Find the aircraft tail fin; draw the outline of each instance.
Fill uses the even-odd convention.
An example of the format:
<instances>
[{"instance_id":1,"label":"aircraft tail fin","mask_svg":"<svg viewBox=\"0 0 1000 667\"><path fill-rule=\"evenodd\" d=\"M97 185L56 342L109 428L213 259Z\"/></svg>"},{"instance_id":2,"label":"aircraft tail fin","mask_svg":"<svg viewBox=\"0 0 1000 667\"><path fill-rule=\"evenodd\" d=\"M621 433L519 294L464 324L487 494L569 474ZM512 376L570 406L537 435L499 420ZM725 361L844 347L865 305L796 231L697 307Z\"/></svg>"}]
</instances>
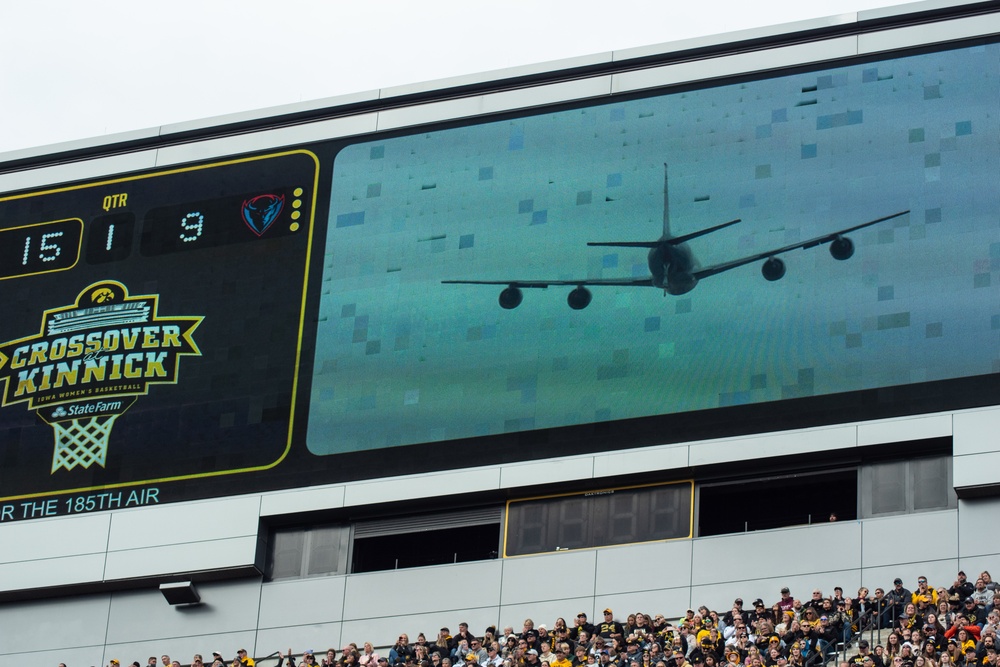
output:
<instances>
[{"instance_id":1,"label":"aircraft tail fin","mask_svg":"<svg viewBox=\"0 0 1000 667\"><path fill-rule=\"evenodd\" d=\"M671 238L670 228L669 203L668 176L668 165L664 162L664 174L663 197L663 238Z\"/></svg>"}]
</instances>

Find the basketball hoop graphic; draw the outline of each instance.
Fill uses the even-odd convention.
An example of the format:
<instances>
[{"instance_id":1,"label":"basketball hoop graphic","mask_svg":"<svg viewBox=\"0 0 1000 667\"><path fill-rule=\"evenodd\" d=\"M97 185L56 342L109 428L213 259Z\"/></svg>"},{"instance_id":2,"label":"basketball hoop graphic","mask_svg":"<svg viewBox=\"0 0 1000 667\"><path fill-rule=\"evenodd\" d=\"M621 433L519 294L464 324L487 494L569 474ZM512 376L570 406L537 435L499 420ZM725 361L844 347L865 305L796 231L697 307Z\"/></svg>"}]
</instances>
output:
<instances>
[{"instance_id":1,"label":"basketball hoop graphic","mask_svg":"<svg viewBox=\"0 0 1000 667\"><path fill-rule=\"evenodd\" d=\"M153 384L176 384L180 357L185 355L200 356L200 351L191 336L204 317L159 317L157 310L159 295L130 296L124 285L115 281L94 283L81 291L74 305L44 311L40 334L0 345L0 382L6 383L1 406L24 402L53 428L55 441L51 470L105 466L110 435L115 422Z\"/></svg>"}]
</instances>

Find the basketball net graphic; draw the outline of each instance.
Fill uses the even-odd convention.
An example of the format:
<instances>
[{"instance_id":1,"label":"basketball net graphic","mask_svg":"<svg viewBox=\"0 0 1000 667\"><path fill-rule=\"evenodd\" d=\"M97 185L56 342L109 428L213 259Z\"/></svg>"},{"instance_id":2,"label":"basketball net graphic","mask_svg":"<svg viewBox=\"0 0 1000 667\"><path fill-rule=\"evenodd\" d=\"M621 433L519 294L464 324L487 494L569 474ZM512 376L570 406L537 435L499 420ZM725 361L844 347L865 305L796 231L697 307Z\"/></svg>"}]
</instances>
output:
<instances>
[{"instance_id":1,"label":"basketball net graphic","mask_svg":"<svg viewBox=\"0 0 1000 667\"><path fill-rule=\"evenodd\" d=\"M51 472L106 465L109 440L115 421L130 408L139 396L146 395L150 384L176 384L180 356L200 356L200 351L190 336L203 317L158 317L158 294L130 297L124 285L115 281L105 281L87 286L79 295L74 305L44 311L40 334L0 345L0 382L6 382L2 406L25 401L54 430L54 447Z\"/></svg>"},{"instance_id":2,"label":"basketball net graphic","mask_svg":"<svg viewBox=\"0 0 1000 667\"><path fill-rule=\"evenodd\" d=\"M68 470L78 466L87 468L94 463L105 466L108 441L110 433L118 414L114 414L106 417L72 418L51 423L55 436L55 446L52 463L52 473L62 466Z\"/></svg>"}]
</instances>

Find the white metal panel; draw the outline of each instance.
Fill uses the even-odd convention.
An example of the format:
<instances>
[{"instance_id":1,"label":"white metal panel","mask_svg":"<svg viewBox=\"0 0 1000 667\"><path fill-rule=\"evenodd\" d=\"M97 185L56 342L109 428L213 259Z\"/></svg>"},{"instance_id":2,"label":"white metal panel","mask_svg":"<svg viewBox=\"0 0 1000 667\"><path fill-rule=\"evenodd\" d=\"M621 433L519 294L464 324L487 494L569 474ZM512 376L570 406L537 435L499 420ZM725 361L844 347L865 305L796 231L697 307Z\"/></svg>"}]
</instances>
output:
<instances>
[{"instance_id":1,"label":"white metal panel","mask_svg":"<svg viewBox=\"0 0 1000 667\"><path fill-rule=\"evenodd\" d=\"M828 584L832 588L839 572L859 569L861 565L861 523L844 521L792 528L760 531L742 534L698 539L693 544L692 586L729 582L749 582L759 579L769 579L799 575L810 575L821 587ZM801 558L775 558L775 552L782 546L799 547L810 556Z\"/></svg>"},{"instance_id":2,"label":"white metal panel","mask_svg":"<svg viewBox=\"0 0 1000 667\"><path fill-rule=\"evenodd\" d=\"M258 530L260 500L258 496L241 496L223 499L173 504L114 512L112 516L110 537L108 548L111 552L163 545L174 545L251 535L256 537Z\"/></svg>"},{"instance_id":3,"label":"white metal panel","mask_svg":"<svg viewBox=\"0 0 1000 667\"><path fill-rule=\"evenodd\" d=\"M346 582L346 578L342 576L328 576L276 582L264 584L262 588L258 628L281 628L322 623L338 622L342 620Z\"/></svg>"},{"instance_id":4,"label":"white metal panel","mask_svg":"<svg viewBox=\"0 0 1000 667\"><path fill-rule=\"evenodd\" d=\"M653 68L620 73L613 76L612 93L621 93L697 81L703 81L745 73L762 72L784 67L819 62L853 56L857 51L856 36L848 36L817 42L810 42L789 46L750 52L741 54L680 63Z\"/></svg>"},{"instance_id":5,"label":"white metal panel","mask_svg":"<svg viewBox=\"0 0 1000 667\"><path fill-rule=\"evenodd\" d=\"M1000 432L1000 407L989 408L955 413L953 417L954 426L953 451L956 456L970 454L977 454L991 452L1000 450L1000 440L998 436Z\"/></svg>"},{"instance_id":6,"label":"white metal panel","mask_svg":"<svg viewBox=\"0 0 1000 667\"><path fill-rule=\"evenodd\" d=\"M611 77L592 77L549 85L507 91L485 95L466 97L386 110L379 112L378 129L385 130L463 118L484 114L555 103L592 98L609 94L611 90Z\"/></svg>"},{"instance_id":7,"label":"white metal panel","mask_svg":"<svg viewBox=\"0 0 1000 667\"><path fill-rule=\"evenodd\" d=\"M0 591L12 591L54 587L102 581L105 568L105 553L100 553L58 557L39 560L28 560L0 565Z\"/></svg>"},{"instance_id":8,"label":"white metal panel","mask_svg":"<svg viewBox=\"0 0 1000 667\"><path fill-rule=\"evenodd\" d=\"M879 567L916 559L929 561L958 558L956 539L941 539L945 536L954 536L957 529L958 512L954 510L928 512L880 518L866 519L862 526L862 561L865 568ZM913 554L906 556L899 552L899 544L920 544Z\"/></svg>"},{"instance_id":9,"label":"white metal panel","mask_svg":"<svg viewBox=\"0 0 1000 667\"><path fill-rule=\"evenodd\" d=\"M953 460L953 484L956 489L988 485L995 485L1000 483L1000 450L986 453L955 456Z\"/></svg>"},{"instance_id":10,"label":"white metal panel","mask_svg":"<svg viewBox=\"0 0 1000 667\"><path fill-rule=\"evenodd\" d=\"M298 489L262 494L260 515L264 517L344 507L345 490L343 486L323 486L302 489Z\"/></svg>"},{"instance_id":11,"label":"white metal panel","mask_svg":"<svg viewBox=\"0 0 1000 667\"><path fill-rule=\"evenodd\" d=\"M234 580L230 581L196 584L203 604L189 607L170 606L157 588L117 592L112 595L108 619L107 642L113 644L158 641L179 637L191 637L204 634L209 627L214 635L256 629L261 586L259 580ZM187 664L193 652L210 653L216 647L208 647L199 640L195 642L189 641L184 654L177 658Z\"/></svg>"},{"instance_id":12,"label":"white metal panel","mask_svg":"<svg viewBox=\"0 0 1000 667\"><path fill-rule=\"evenodd\" d=\"M920 24L891 30L862 34L858 36L858 54L866 54L962 39L1000 32L1000 14L987 14L945 21Z\"/></svg>"},{"instance_id":13,"label":"white metal panel","mask_svg":"<svg viewBox=\"0 0 1000 667\"><path fill-rule=\"evenodd\" d=\"M925 0L921 1L864 10L858 12L858 20L866 20L884 18L908 14L949 8L969 4L969 0Z\"/></svg>"},{"instance_id":14,"label":"white metal panel","mask_svg":"<svg viewBox=\"0 0 1000 667\"><path fill-rule=\"evenodd\" d=\"M496 606L499 602L501 575L501 561L495 560L442 566L437 566L353 575L347 579L344 619L376 618L385 615L410 615L462 608L462 603L456 603L456 599L462 599L465 594L470 595L475 606ZM413 548L419 548L418 542Z\"/></svg>"},{"instance_id":15,"label":"white metal panel","mask_svg":"<svg viewBox=\"0 0 1000 667\"><path fill-rule=\"evenodd\" d=\"M213 128L226 125L333 108L377 100L380 96L380 90L375 89L367 91L360 91L337 96L282 105L261 109L257 109L218 116L166 124L159 128L161 136Z\"/></svg>"},{"instance_id":16,"label":"white metal panel","mask_svg":"<svg viewBox=\"0 0 1000 667\"><path fill-rule=\"evenodd\" d=\"M394 129L479 115L485 107L484 95L478 95L469 97L463 97L417 105L384 110L378 113L378 130Z\"/></svg>"},{"instance_id":17,"label":"white metal panel","mask_svg":"<svg viewBox=\"0 0 1000 667\"><path fill-rule=\"evenodd\" d=\"M632 450L602 454L598 454L593 457L594 463L594 474L596 478L645 472L652 470L661 470L666 471L688 467L688 447L681 445L672 446L652 447L641 450Z\"/></svg>"},{"instance_id":18,"label":"white metal panel","mask_svg":"<svg viewBox=\"0 0 1000 667\"><path fill-rule=\"evenodd\" d=\"M865 422L858 425L858 445L862 446L936 437L945 437L952 434L952 414L936 414L923 416L869 422Z\"/></svg>"},{"instance_id":19,"label":"white metal panel","mask_svg":"<svg viewBox=\"0 0 1000 667\"><path fill-rule=\"evenodd\" d=\"M350 507L374 503L400 501L409 499L456 495L465 493L498 488L499 469L482 467L473 469L457 470L396 478L372 480L348 484L345 490L344 505Z\"/></svg>"},{"instance_id":20,"label":"white metal panel","mask_svg":"<svg viewBox=\"0 0 1000 667\"><path fill-rule=\"evenodd\" d=\"M158 127L152 127L117 133L109 134L36 147L31 147L0 153L0 164L11 161L35 158L42 158L57 153L76 151L84 151L88 149L97 148L111 144L130 142L155 138L161 133Z\"/></svg>"},{"instance_id":21,"label":"white metal panel","mask_svg":"<svg viewBox=\"0 0 1000 667\"><path fill-rule=\"evenodd\" d=\"M683 587L687 598L687 587L691 584L692 540L680 540L629 546L611 547L597 550L597 566L595 582L595 593L598 597L644 591L652 587L668 589ZM654 578L645 577L640 574L648 572L650 563L656 563Z\"/></svg>"},{"instance_id":22,"label":"white metal panel","mask_svg":"<svg viewBox=\"0 0 1000 667\"><path fill-rule=\"evenodd\" d=\"M731 44L751 40L758 40L806 31L851 24L857 22L857 13L850 12L830 16L808 19L768 26L761 26L725 33L694 37L676 41L615 50L613 55L615 62L637 58L649 57L695 49L700 49Z\"/></svg>"},{"instance_id":23,"label":"white metal panel","mask_svg":"<svg viewBox=\"0 0 1000 667\"><path fill-rule=\"evenodd\" d=\"M0 654L0 667L25 667L25 665L56 665L60 662L69 665L99 665L108 663L103 658L105 651L103 643L86 647L63 648L52 650L42 650L28 653L6 654Z\"/></svg>"},{"instance_id":24,"label":"white metal panel","mask_svg":"<svg viewBox=\"0 0 1000 667\"><path fill-rule=\"evenodd\" d=\"M488 95L484 97L483 112L493 113L542 105L561 103L573 100L581 100L609 95L611 90L611 76L591 77L542 86L512 90Z\"/></svg>"},{"instance_id":25,"label":"white metal panel","mask_svg":"<svg viewBox=\"0 0 1000 667\"><path fill-rule=\"evenodd\" d=\"M540 63L534 63L480 73L468 74L425 82L411 83L383 88L380 92L380 98L384 99L479 84L552 72L607 63L612 61L613 56L612 52L601 52Z\"/></svg>"},{"instance_id":26,"label":"white metal panel","mask_svg":"<svg viewBox=\"0 0 1000 667\"><path fill-rule=\"evenodd\" d=\"M542 484L549 484L572 480L591 479L594 475L594 457L587 456L553 460L546 460L504 465L501 470L501 488L514 488Z\"/></svg>"},{"instance_id":27,"label":"white metal panel","mask_svg":"<svg viewBox=\"0 0 1000 667\"><path fill-rule=\"evenodd\" d=\"M818 452L854 448L857 443L857 428L852 425L784 432L738 438L699 442L691 445L689 461L691 466L697 466L752 459L758 459L813 452Z\"/></svg>"},{"instance_id":28,"label":"white metal panel","mask_svg":"<svg viewBox=\"0 0 1000 667\"><path fill-rule=\"evenodd\" d=\"M503 559L503 586L500 603L505 606L563 598L593 595L597 564L597 550L590 549L571 552Z\"/></svg>"},{"instance_id":29,"label":"white metal panel","mask_svg":"<svg viewBox=\"0 0 1000 667\"><path fill-rule=\"evenodd\" d=\"M107 547L110 522L110 514L104 513L55 518L41 521L26 521L0 525L0 563L5 563L79 555L100 553L102 557Z\"/></svg>"},{"instance_id":30,"label":"white metal panel","mask_svg":"<svg viewBox=\"0 0 1000 667\"><path fill-rule=\"evenodd\" d=\"M105 595L81 596L0 605L0 655L23 653L44 649L51 650L102 645L106 631L110 597Z\"/></svg>"},{"instance_id":31,"label":"white metal panel","mask_svg":"<svg viewBox=\"0 0 1000 667\"><path fill-rule=\"evenodd\" d=\"M988 557L994 559L993 566L996 570L996 558L1000 551L1000 543L996 538L995 526L1000 515L1000 498L985 498L969 500L959 500L959 505L957 518L958 530L957 551L961 555L963 567L966 567L966 560L975 557ZM975 574L967 571L969 578L974 580Z\"/></svg>"},{"instance_id":32,"label":"white metal panel","mask_svg":"<svg viewBox=\"0 0 1000 667\"><path fill-rule=\"evenodd\" d=\"M183 572L205 571L252 566L255 562L257 536L248 536L221 539L108 552L104 579L111 580L167 575Z\"/></svg>"},{"instance_id":33,"label":"white metal panel","mask_svg":"<svg viewBox=\"0 0 1000 667\"><path fill-rule=\"evenodd\" d=\"M320 141L333 138L348 137L373 132L376 128L376 114L370 113L337 118L323 121L213 139L161 148L157 150L156 165L159 167L246 153L283 149L297 144Z\"/></svg>"},{"instance_id":34,"label":"white metal panel","mask_svg":"<svg viewBox=\"0 0 1000 667\"><path fill-rule=\"evenodd\" d=\"M76 181L89 180L106 176L110 174L121 174L155 167L156 151L151 150L112 156L80 162L61 164L22 171L0 174L0 194L20 190L42 190L51 186Z\"/></svg>"}]
</instances>

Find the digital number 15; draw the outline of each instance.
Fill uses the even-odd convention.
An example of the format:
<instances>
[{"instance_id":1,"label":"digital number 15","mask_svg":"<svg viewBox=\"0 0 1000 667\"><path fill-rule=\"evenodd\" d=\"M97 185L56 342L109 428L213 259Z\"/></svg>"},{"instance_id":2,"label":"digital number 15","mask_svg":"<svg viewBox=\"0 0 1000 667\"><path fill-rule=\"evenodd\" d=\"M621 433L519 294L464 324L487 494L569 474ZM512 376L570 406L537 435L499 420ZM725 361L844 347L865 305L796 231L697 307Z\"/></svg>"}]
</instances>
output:
<instances>
[{"instance_id":1,"label":"digital number 15","mask_svg":"<svg viewBox=\"0 0 1000 667\"><path fill-rule=\"evenodd\" d=\"M79 258L82 236L83 222L79 219L69 219L0 230L0 280L10 278L67 269L75 265Z\"/></svg>"}]
</instances>

